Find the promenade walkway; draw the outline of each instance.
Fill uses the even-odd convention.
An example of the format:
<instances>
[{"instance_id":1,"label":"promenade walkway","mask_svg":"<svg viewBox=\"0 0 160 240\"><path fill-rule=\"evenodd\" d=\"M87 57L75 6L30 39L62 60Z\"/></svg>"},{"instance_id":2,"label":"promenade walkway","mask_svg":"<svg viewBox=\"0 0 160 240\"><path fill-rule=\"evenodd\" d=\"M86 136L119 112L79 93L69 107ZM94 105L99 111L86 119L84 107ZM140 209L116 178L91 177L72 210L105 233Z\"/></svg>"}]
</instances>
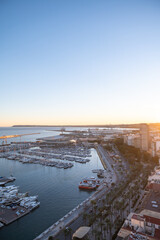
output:
<instances>
[{"instance_id":1,"label":"promenade walkway","mask_svg":"<svg viewBox=\"0 0 160 240\"><path fill-rule=\"evenodd\" d=\"M103 165L105 169L108 169L111 173L112 178L112 182L116 183L114 182L116 182L118 177L117 176L114 170L111 165L112 165L112 160L107 152L101 145L97 145L96 148L98 154Z\"/></svg>"}]
</instances>

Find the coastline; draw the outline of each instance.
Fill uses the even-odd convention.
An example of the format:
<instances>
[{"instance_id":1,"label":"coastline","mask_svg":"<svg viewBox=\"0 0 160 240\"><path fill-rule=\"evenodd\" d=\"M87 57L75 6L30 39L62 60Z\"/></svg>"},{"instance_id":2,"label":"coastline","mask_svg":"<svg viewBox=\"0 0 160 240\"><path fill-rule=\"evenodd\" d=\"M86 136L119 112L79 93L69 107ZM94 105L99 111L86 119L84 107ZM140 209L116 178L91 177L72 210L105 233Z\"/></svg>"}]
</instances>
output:
<instances>
[{"instance_id":1,"label":"coastline","mask_svg":"<svg viewBox=\"0 0 160 240\"><path fill-rule=\"evenodd\" d=\"M136 124L88 124L84 125L86 124L82 125L79 124L75 125L77 124L73 125L65 125L67 124L61 125L14 125L10 127L62 127L60 128L65 127L91 127L91 128L94 127L98 127L102 128L100 127L107 128L140 128L140 127L142 123L136 123L138 124L134 123Z\"/></svg>"}]
</instances>

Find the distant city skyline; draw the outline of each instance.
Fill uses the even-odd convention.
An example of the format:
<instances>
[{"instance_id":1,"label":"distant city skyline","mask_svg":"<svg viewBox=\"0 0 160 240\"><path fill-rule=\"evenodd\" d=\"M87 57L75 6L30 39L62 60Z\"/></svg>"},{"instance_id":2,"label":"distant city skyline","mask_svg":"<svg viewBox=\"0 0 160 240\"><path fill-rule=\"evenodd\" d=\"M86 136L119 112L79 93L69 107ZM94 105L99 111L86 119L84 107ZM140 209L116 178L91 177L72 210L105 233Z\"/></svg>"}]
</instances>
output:
<instances>
[{"instance_id":1,"label":"distant city skyline","mask_svg":"<svg viewBox=\"0 0 160 240\"><path fill-rule=\"evenodd\" d=\"M160 122L159 92L160 84L160 0L104 1L85 0L77 1L49 1L36 0L21 1L17 0L13 1L0 1L0 30L1 34L0 43L0 107L1 111L0 120L0 126L25 125L81 125L143 123Z\"/></svg>"}]
</instances>

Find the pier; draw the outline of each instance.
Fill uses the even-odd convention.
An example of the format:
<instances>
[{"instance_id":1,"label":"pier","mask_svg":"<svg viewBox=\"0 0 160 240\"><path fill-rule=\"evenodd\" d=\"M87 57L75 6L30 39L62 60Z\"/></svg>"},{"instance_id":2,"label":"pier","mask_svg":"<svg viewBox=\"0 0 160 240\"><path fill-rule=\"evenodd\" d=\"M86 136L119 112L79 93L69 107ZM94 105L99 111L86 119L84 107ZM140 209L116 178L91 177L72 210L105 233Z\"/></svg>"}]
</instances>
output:
<instances>
[{"instance_id":1,"label":"pier","mask_svg":"<svg viewBox=\"0 0 160 240\"><path fill-rule=\"evenodd\" d=\"M16 210L13 210L5 208L5 209L1 207L0 208L0 222L4 224L5 225L7 225L13 222L26 215L33 209L31 208L29 208L27 209L20 206L17 206ZM19 215L18 217L16 214L16 213L18 210L20 214Z\"/></svg>"},{"instance_id":2,"label":"pier","mask_svg":"<svg viewBox=\"0 0 160 240\"><path fill-rule=\"evenodd\" d=\"M42 147L38 142L24 142L23 144L17 143L13 143L7 146L0 146L0 158L6 158L9 160L13 160L21 162L27 164L25 163L39 164L52 167L62 168L66 169L70 168L74 166L73 162L84 164L90 161L91 160L87 157L91 157L90 152L91 152L89 148L84 147L80 145L74 146L72 144L68 146L63 147L61 146L51 149L47 143L46 144L46 145ZM31 148L36 147L38 148L33 149Z\"/></svg>"},{"instance_id":3,"label":"pier","mask_svg":"<svg viewBox=\"0 0 160 240\"><path fill-rule=\"evenodd\" d=\"M5 225L7 225L13 222L27 214L40 205L40 202L37 201L38 196L31 196L29 197L27 193L19 193L19 187L14 185L9 185L11 186L4 186L0 187L0 224ZM16 179L14 178L12 177L12 179Z\"/></svg>"}]
</instances>

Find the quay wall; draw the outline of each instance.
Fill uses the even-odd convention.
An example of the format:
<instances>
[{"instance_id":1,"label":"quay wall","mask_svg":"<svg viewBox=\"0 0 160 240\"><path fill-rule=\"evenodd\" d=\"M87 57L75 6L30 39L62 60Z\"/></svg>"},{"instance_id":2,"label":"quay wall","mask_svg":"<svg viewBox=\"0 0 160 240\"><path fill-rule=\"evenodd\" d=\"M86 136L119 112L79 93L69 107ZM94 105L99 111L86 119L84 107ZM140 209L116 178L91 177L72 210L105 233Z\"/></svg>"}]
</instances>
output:
<instances>
[{"instance_id":1,"label":"quay wall","mask_svg":"<svg viewBox=\"0 0 160 240\"><path fill-rule=\"evenodd\" d=\"M100 159L103 166L105 170L107 169L107 165L103 158L103 157L100 152L97 145L96 147L95 145L95 148Z\"/></svg>"},{"instance_id":2,"label":"quay wall","mask_svg":"<svg viewBox=\"0 0 160 240\"><path fill-rule=\"evenodd\" d=\"M47 240L49 236L55 237L60 231L70 224L75 220L84 212L84 208L87 207L91 206L90 205L91 200L95 200L97 198L101 197L107 190L106 186L102 185L103 186L100 186L98 190L88 198L81 203L64 216L55 223L52 225L38 236L33 240Z\"/></svg>"}]
</instances>

